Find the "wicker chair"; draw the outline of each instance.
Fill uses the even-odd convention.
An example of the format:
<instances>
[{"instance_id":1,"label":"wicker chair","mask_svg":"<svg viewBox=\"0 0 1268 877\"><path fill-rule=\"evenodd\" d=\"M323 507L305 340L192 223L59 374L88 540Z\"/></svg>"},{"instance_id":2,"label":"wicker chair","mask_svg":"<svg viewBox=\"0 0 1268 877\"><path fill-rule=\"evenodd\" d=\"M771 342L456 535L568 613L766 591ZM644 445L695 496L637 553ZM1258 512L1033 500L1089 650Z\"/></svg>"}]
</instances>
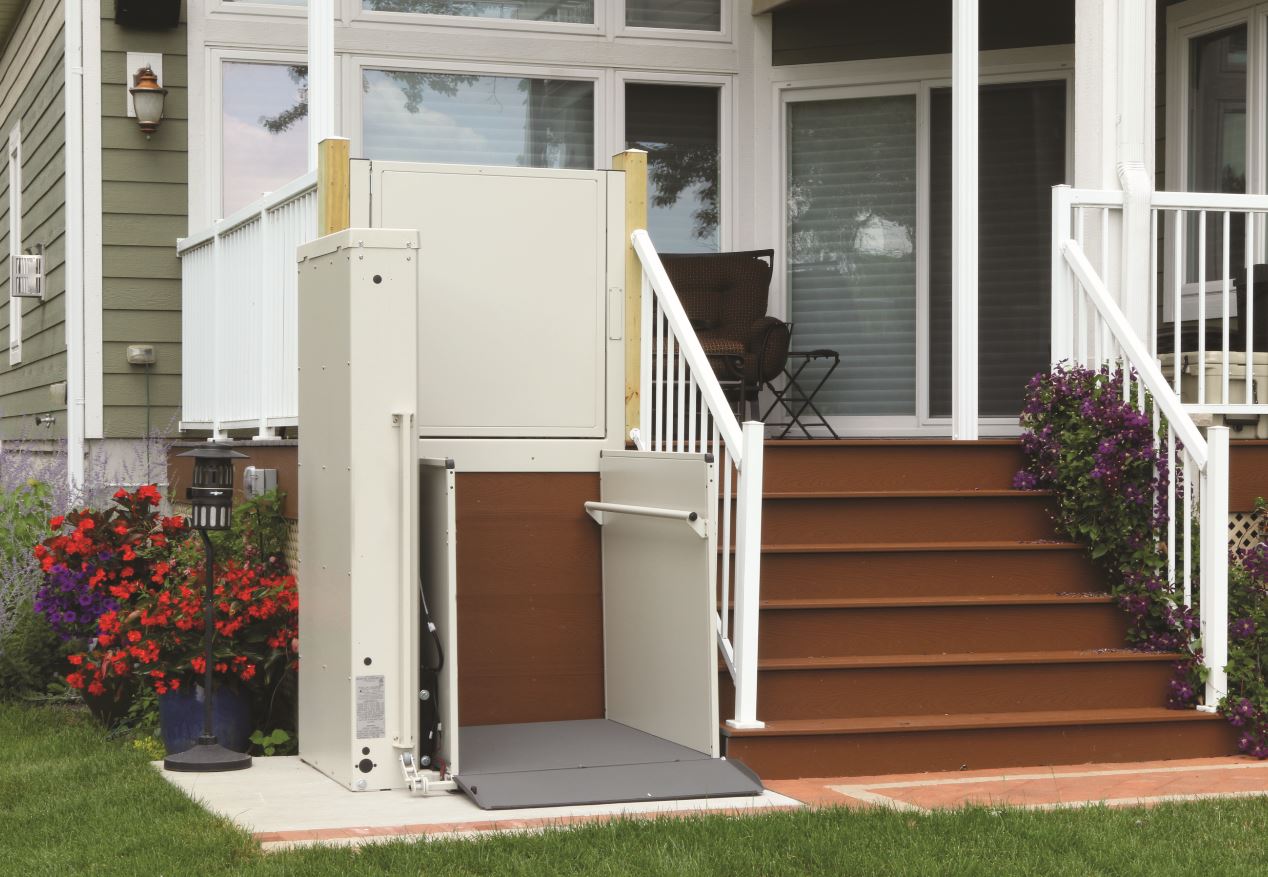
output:
<instances>
[{"instance_id":1,"label":"wicker chair","mask_svg":"<svg viewBox=\"0 0 1268 877\"><path fill-rule=\"evenodd\" d=\"M719 380L727 382L736 388L732 396L738 414L742 416L743 401L750 403L753 418L758 419L757 400L761 387L781 374L787 359L790 342L790 325L767 314L768 294L773 268L773 250L750 251L698 254L664 254L662 262Z\"/></svg>"}]
</instances>

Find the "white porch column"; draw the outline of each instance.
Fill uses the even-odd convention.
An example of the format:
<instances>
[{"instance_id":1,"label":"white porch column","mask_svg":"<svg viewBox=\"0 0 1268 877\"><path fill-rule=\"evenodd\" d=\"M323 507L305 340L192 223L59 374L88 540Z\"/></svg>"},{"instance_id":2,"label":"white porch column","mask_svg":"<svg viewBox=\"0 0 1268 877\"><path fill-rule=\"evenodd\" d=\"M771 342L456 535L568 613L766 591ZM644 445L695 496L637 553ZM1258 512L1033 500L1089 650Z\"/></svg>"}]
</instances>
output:
<instances>
[{"instance_id":1,"label":"white porch column","mask_svg":"<svg viewBox=\"0 0 1268 877\"><path fill-rule=\"evenodd\" d=\"M324 139L338 135L335 113L335 67L334 34L335 0L308 0L308 79L307 96L308 118L308 170L317 169L317 145Z\"/></svg>"},{"instance_id":2,"label":"white porch column","mask_svg":"<svg viewBox=\"0 0 1268 877\"><path fill-rule=\"evenodd\" d=\"M1085 246L1094 265L1106 265L1105 280L1138 335L1145 339L1150 325L1148 309L1150 209L1154 175L1154 90L1156 13L1154 0L1076 0L1075 117L1075 185L1080 188L1124 190L1125 207L1121 221L1115 216L1109 229L1110 253L1099 254L1100 229L1094 226L1088 228Z\"/></svg>"},{"instance_id":3,"label":"white porch column","mask_svg":"<svg viewBox=\"0 0 1268 877\"><path fill-rule=\"evenodd\" d=\"M975 440L978 436L978 123L979 67L978 0L953 0L952 157L953 161L952 212L952 438L960 440Z\"/></svg>"}]
</instances>

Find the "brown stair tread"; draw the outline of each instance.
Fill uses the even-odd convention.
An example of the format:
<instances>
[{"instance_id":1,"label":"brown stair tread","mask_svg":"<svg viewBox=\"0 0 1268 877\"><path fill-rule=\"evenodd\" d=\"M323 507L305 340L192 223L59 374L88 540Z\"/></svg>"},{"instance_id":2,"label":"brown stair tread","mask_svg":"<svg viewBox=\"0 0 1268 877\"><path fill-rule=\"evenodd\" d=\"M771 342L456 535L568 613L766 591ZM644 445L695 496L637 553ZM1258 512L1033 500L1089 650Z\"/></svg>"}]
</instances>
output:
<instances>
[{"instance_id":1,"label":"brown stair tread","mask_svg":"<svg viewBox=\"0 0 1268 877\"><path fill-rule=\"evenodd\" d=\"M763 491L763 500L834 499L903 499L958 498L994 498L1007 497L1018 498L1045 497L1055 495L1053 490L1020 490L1009 488L985 488L981 489L904 490L844 491Z\"/></svg>"},{"instance_id":2,"label":"brown stair tread","mask_svg":"<svg viewBox=\"0 0 1268 877\"><path fill-rule=\"evenodd\" d=\"M723 724L723 733L731 737L763 737L866 734L879 733L1015 728L1041 726L1071 726L1213 721L1225 722L1219 715L1193 710L1173 710L1160 707L1129 708L937 715L886 716L840 719L780 720L767 721L763 729L734 729Z\"/></svg>"},{"instance_id":3,"label":"brown stair tread","mask_svg":"<svg viewBox=\"0 0 1268 877\"><path fill-rule=\"evenodd\" d=\"M1168 662L1180 660L1184 657L1178 653L1141 651L1128 649L1104 649L1100 650L1037 651L848 656L824 657L802 657L759 659L759 670L770 671L928 667L1027 664L1046 665L1051 664L1139 662Z\"/></svg>"},{"instance_id":4,"label":"brown stair tread","mask_svg":"<svg viewBox=\"0 0 1268 877\"><path fill-rule=\"evenodd\" d=\"M761 609L772 610L855 609L862 608L919 608L997 606L1058 605L1111 604L1116 600L1112 595L1101 593L1039 594L951 596L876 597L800 599L796 598L761 600Z\"/></svg>"},{"instance_id":5,"label":"brown stair tread","mask_svg":"<svg viewBox=\"0 0 1268 877\"><path fill-rule=\"evenodd\" d=\"M970 541L891 543L784 543L762 545L762 553L864 553L963 551L1061 550L1087 550L1081 543L1056 540L1038 540L1034 541Z\"/></svg>"}]
</instances>

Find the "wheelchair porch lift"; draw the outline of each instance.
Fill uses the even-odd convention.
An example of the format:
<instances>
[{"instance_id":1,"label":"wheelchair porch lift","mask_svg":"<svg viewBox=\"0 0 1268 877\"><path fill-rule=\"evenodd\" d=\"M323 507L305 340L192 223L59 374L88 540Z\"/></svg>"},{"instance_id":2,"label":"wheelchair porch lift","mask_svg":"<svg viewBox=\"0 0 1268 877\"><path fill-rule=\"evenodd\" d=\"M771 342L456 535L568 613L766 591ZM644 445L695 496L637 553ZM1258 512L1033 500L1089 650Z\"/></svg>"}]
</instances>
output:
<instances>
[{"instance_id":1,"label":"wheelchair porch lift","mask_svg":"<svg viewBox=\"0 0 1268 877\"><path fill-rule=\"evenodd\" d=\"M715 463L709 455L626 452L624 432L624 183L622 173L390 163L353 161L352 228L303 246L299 258L301 665L300 758L352 791L461 789L484 809L754 795L762 786L742 765L719 757L715 595L719 496ZM599 472L600 491L584 508L601 531L604 715L600 719L461 726L459 614L463 605L456 547L464 537L455 520L461 472Z\"/></svg>"}]
</instances>

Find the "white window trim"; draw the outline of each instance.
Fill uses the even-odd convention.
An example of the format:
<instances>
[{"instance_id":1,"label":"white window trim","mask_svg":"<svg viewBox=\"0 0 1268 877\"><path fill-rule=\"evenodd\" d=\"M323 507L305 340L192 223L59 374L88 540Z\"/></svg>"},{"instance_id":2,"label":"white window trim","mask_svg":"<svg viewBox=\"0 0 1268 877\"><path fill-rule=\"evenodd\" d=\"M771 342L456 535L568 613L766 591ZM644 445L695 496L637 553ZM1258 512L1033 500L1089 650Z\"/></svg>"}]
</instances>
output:
<instances>
[{"instance_id":1,"label":"white window trim","mask_svg":"<svg viewBox=\"0 0 1268 877\"><path fill-rule=\"evenodd\" d=\"M734 236L736 195L738 191L736 149L738 138L735 107L735 77L728 75L701 75L646 71L616 70L612 78L613 86L610 101L612 121L610 139L606 155L610 156L626 148L626 129L625 85L630 84L660 84L713 87L719 89L719 246L723 250L735 249Z\"/></svg>"},{"instance_id":2,"label":"white window trim","mask_svg":"<svg viewBox=\"0 0 1268 877\"><path fill-rule=\"evenodd\" d=\"M204 178L207 182L206 198L210 214L208 221L218 220L226 215L223 208L223 138L224 134L223 67L224 63L265 63L283 66L307 63L307 55L302 53L218 48L208 50L206 68L209 72L204 107L204 118L209 119L208 134L205 144L191 137L190 150L193 157L196 147L201 146L204 153ZM339 87L339 71L336 67L336 91ZM200 226L191 221L191 232Z\"/></svg>"},{"instance_id":3,"label":"white window trim","mask_svg":"<svg viewBox=\"0 0 1268 877\"><path fill-rule=\"evenodd\" d=\"M206 11L209 16L247 16L261 18L284 19L307 19L307 5L297 5L273 4L256 0L207 0Z\"/></svg>"},{"instance_id":4,"label":"white window trim","mask_svg":"<svg viewBox=\"0 0 1268 877\"><path fill-rule=\"evenodd\" d=\"M8 136L7 155L8 184L9 250L10 291L9 302L9 365L20 365L22 358L22 333L23 303L21 298L12 295L12 268L15 257L22 252L23 223L22 186L22 167L21 132L19 123L13 127Z\"/></svg>"},{"instance_id":5,"label":"white window trim","mask_svg":"<svg viewBox=\"0 0 1268 877\"><path fill-rule=\"evenodd\" d=\"M930 162L929 102L932 89L950 86L951 55L940 55L772 68L772 85L777 111L771 133L772 188L775 198L775 246L781 268L772 279L770 312L787 320L789 312L787 277L787 144L788 104L802 101L859 98L910 94L916 97L917 127L917 231L916 412L910 416L847 416L830 418L842 434L894 436L945 433L952 419L929 415L929 262ZM1064 80L1066 84L1066 135L1067 179L1073 174L1073 45L982 52L980 85ZM984 435L1015 435L1020 431L1015 418L979 418Z\"/></svg>"}]
</instances>

